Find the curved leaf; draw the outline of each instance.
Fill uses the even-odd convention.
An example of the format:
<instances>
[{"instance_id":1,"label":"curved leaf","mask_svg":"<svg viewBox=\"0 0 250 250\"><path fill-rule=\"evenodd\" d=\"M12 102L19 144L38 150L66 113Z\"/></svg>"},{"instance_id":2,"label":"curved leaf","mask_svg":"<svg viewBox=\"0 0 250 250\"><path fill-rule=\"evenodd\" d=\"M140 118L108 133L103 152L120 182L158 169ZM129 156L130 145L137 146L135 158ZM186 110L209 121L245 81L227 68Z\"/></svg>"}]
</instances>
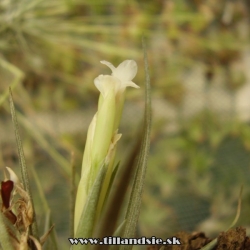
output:
<instances>
[{"instance_id":1,"label":"curved leaf","mask_svg":"<svg viewBox=\"0 0 250 250\"><path fill-rule=\"evenodd\" d=\"M145 43L143 38L142 44L143 42L144 58L144 65L146 78L145 99L144 132L142 146L140 152L137 166L136 173L131 194L127 211L125 219L127 220L124 233L123 238L133 238L135 235L138 219L139 218L142 194L146 171L147 165L147 161L150 144L151 115L151 104L150 85L150 81L148 65ZM127 250L132 249L133 245L123 245L118 249Z\"/></svg>"},{"instance_id":2,"label":"curved leaf","mask_svg":"<svg viewBox=\"0 0 250 250\"><path fill-rule=\"evenodd\" d=\"M36 220L36 216L34 208L34 204L33 202L32 195L30 187L28 172L25 160L25 158L22 143L20 136L19 129L19 127L16 115L15 108L12 96L11 88L9 88L9 92L10 106L12 118L13 123L15 132L17 146L18 150L19 162L21 170L22 183L23 183L25 191L27 192L30 198L32 206L33 212L33 222L30 227L31 229L31 235L32 235L38 239L39 239L38 234L37 224Z\"/></svg>"},{"instance_id":3,"label":"curved leaf","mask_svg":"<svg viewBox=\"0 0 250 250\"><path fill-rule=\"evenodd\" d=\"M102 165L90 193L89 194L86 203L82 212L80 220L78 225L77 232L75 236L75 238L88 238L93 236L93 232L96 220L96 211L99 199L99 196L104 179L107 170L107 166L106 165ZM83 250L88 249L89 245L83 245L77 244L79 245L75 245L71 248L74 250Z\"/></svg>"},{"instance_id":4,"label":"curved leaf","mask_svg":"<svg viewBox=\"0 0 250 250\"><path fill-rule=\"evenodd\" d=\"M0 214L0 242L2 249L14 250L13 249L13 247L10 240L7 229L5 225L3 217L4 216L1 212Z\"/></svg>"}]
</instances>

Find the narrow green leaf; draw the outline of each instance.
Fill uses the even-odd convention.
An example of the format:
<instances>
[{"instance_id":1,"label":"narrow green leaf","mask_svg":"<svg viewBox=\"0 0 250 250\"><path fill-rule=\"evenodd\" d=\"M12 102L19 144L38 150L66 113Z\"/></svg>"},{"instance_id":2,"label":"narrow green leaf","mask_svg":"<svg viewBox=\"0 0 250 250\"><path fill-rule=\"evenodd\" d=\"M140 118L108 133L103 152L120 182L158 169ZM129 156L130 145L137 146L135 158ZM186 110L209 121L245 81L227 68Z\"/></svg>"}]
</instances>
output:
<instances>
[{"instance_id":1,"label":"narrow green leaf","mask_svg":"<svg viewBox=\"0 0 250 250\"><path fill-rule=\"evenodd\" d=\"M127 221L124 233L124 238L133 238L135 235L138 220L139 216L142 196L143 186L144 184L146 171L148 154L150 145L150 140L151 118L151 106L150 85L150 81L148 63L147 58L146 47L144 39L142 41L144 53L144 65L146 78L145 97L144 133L142 145L140 152L138 163L134 180L131 194L125 219L128 220ZM133 245L123 245L118 249L127 250L132 249Z\"/></svg>"},{"instance_id":2,"label":"narrow green leaf","mask_svg":"<svg viewBox=\"0 0 250 250\"><path fill-rule=\"evenodd\" d=\"M75 209L76 193L77 188L75 182L75 174L76 176L75 169L75 157L74 152L71 152L71 179L70 184L71 182L70 193L70 237L73 237L74 235L74 213Z\"/></svg>"},{"instance_id":3,"label":"narrow green leaf","mask_svg":"<svg viewBox=\"0 0 250 250\"><path fill-rule=\"evenodd\" d=\"M113 170L110 180L109 186L107 192L104 203L104 207L107 201L107 199L110 193L110 191L114 182L114 180L118 170L120 162L118 162Z\"/></svg>"},{"instance_id":4,"label":"narrow green leaf","mask_svg":"<svg viewBox=\"0 0 250 250\"><path fill-rule=\"evenodd\" d=\"M118 236L122 235L125 228L126 222L126 220L123 220L123 221L115 231L113 235L114 236Z\"/></svg>"},{"instance_id":5,"label":"narrow green leaf","mask_svg":"<svg viewBox=\"0 0 250 250\"><path fill-rule=\"evenodd\" d=\"M13 250L13 247L10 240L7 229L6 228L3 217L4 216L1 212L0 215L0 243L3 250L7 249L9 250Z\"/></svg>"},{"instance_id":6,"label":"narrow green leaf","mask_svg":"<svg viewBox=\"0 0 250 250\"><path fill-rule=\"evenodd\" d=\"M8 228L8 234L14 237L15 237L19 242L21 237L20 233L17 228L13 225L11 221L2 214L2 219L4 223L6 228Z\"/></svg>"},{"instance_id":7,"label":"narrow green leaf","mask_svg":"<svg viewBox=\"0 0 250 250\"><path fill-rule=\"evenodd\" d=\"M15 108L12 96L11 88L9 88L10 104L11 114L15 132L17 147L18 147L19 163L20 164L22 181L24 188L29 195L31 202L33 210L33 222L31 225L31 235L38 239L38 232L37 227L36 218L32 196L29 181L28 172L26 164L21 140L19 131L19 127L16 115Z\"/></svg>"},{"instance_id":8,"label":"narrow green leaf","mask_svg":"<svg viewBox=\"0 0 250 250\"><path fill-rule=\"evenodd\" d=\"M53 224L52 220L51 215L50 209L47 201L42 187L41 182L38 176L36 171L33 166L29 166L31 167L29 168L31 173L32 179L34 182L37 188L37 192L39 199L41 202L44 212L46 216L46 221L45 225L44 234L46 233ZM50 232L49 237L51 241L50 245L52 249L57 250L58 248L58 244L55 229L53 229L51 233Z\"/></svg>"},{"instance_id":9,"label":"narrow green leaf","mask_svg":"<svg viewBox=\"0 0 250 250\"><path fill-rule=\"evenodd\" d=\"M240 193L239 195L237 208L236 215L232 223L228 229L225 231L227 231L233 227L237 222L239 218L241 210L241 202L242 198L243 186L241 186ZM203 250L211 250L216 246L218 239L219 238L215 238L215 239L206 245L202 248L200 249Z\"/></svg>"},{"instance_id":10,"label":"narrow green leaf","mask_svg":"<svg viewBox=\"0 0 250 250\"><path fill-rule=\"evenodd\" d=\"M141 125L138 131L139 136L135 137L138 139L135 142L131 151L126 159L126 162L119 171L121 171L116 181L116 185L115 189L111 189L110 197L108 197L107 204L104 208L103 215L98 223L94 236L96 238L102 238L108 235L109 236L114 234L115 226L116 228L120 210L123 203L132 174L135 165L136 157L142 144L142 135L140 135ZM109 245L103 245L101 250L105 250L109 249ZM93 250L99 250L99 246L96 245L91 248ZM109 219L112 218L112 220ZM123 234L119 235L120 236Z\"/></svg>"},{"instance_id":11,"label":"narrow green leaf","mask_svg":"<svg viewBox=\"0 0 250 250\"><path fill-rule=\"evenodd\" d=\"M16 141L18 149L19 160L21 171L22 181L24 188L28 193L30 196L31 194L29 180L28 175L27 168L24 155L21 139L19 133L19 126L17 121L15 109L12 97L11 87L9 90L10 98L10 104L12 119L14 127L16 139Z\"/></svg>"},{"instance_id":12,"label":"narrow green leaf","mask_svg":"<svg viewBox=\"0 0 250 250\"><path fill-rule=\"evenodd\" d=\"M78 225L77 232L75 236L75 238L86 238L93 237L93 232L96 220L96 209L98 204L99 196L104 179L107 170L107 166L106 165L102 165L92 188L88 196L86 203L82 212L80 220ZM89 245L83 245L77 244L79 245L74 245L72 249L75 250L84 250L88 249Z\"/></svg>"},{"instance_id":13,"label":"narrow green leaf","mask_svg":"<svg viewBox=\"0 0 250 250\"><path fill-rule=\"evenodd\" d=\"M44 231L43 236L40 237L41 244L43 244L45 240L45 246L46 246L45 250L51 250L49 249L57 250L59 249L58 244L57 237L53 222L52 223L51 215L51 211L48 209L45 216L45 220Z\"/></svg>"},{"instance_id":14,"label":"narrow green leaf","mask_svg":"<svg viewBox=\"0 0 250 250\"><path fill-rule=\"evenodd\" d=\"M202 250L212 250L217 244L217 240L219 239L216 238L213 240L205 246L200 249Z\"/></svg>"},{"instance_id":15,"label":"narrow green leaf","mask_svg":"<svg viewBox=\"0 0 250 250\"><path fill-rule=\"evenodd\" d=\"M125 219L119 226L115 232L114 232L113 236L118 237L121 235L123 235L124 229L125 229L126 221ZM121 246L117 245L112 245L107 249L112 250L119 250L119 247Z\"/></svg>"},{"instance_id":16,"label":"narrow green leaf","mask_svg":"<svg viewBox=\"0 0 250 250\"><path fill-rule=\"evenodd\" d=\"M230 228L234 227L238 220L240 216L241 208L242 193L243 191L243 185L242 185L240 190L240 194L239 195L237 208L236 215L233 222L232 223L227 230L232 229Z\"/></svg>"}]
</instances>

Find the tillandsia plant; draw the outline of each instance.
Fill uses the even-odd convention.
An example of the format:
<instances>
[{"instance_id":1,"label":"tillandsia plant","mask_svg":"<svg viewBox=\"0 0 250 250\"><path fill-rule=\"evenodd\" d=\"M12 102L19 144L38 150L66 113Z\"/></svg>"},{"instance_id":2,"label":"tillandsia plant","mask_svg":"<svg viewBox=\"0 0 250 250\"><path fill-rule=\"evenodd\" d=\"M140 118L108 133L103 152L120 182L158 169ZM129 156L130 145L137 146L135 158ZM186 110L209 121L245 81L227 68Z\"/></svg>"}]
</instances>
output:
<instances>
[{"instance_id":1,"label":"tillandsia plant","mask_svg":"<svg viewBox=\"0 0 250 250\"><path fill-rule=\"evenodd\" d=\"M114 166L117 141L122 137L118 130L125 98L125 93L128 86L140 88L132 81L137 72L137 63L132 60L126 60L117 67L106 61L100 61L111 69L111 75L99 75L94 81L95 85L100 92L97 112L94 116L89 126L83 158L81 176L78 187L75 203L74 220L75 224L73 229L75 239L94 237L100 238L105 236L118 235L125 238L134 237L138 221L143 187L146 170L150 139L151 113L150 84L145 46L144 47L144 60L146 77L145 94L145 111L143 128L136 141L135 146L124 165L120 167L119 181L115 189L112 189L112 185L118 165ZM59 249L54 232L47 202L42 191L39 194L48 218L43 236L39 237L37 222L29 181L28 171L25 160L12 94L10 88L10 107L15 131L21 174L21 182L11 168L6 168L10 177L1 182L0 240L0 249L17 250L15 249L40 250L49 236L50 240L43 249ZM125 217L118 226L118 215L124 200L126 188L129 184L134 167L136 169ZM72 249L88 249L95 250L99 249L99 245L91 246L78 244L72 239ZM39 189L41 185L34 169L30 168L33 179ZM118 246L119 249L132 249L133 245ZM105 245L101 249L111 249L112 246Z\"/></svg>"},{"instance_id":2,"label":"tillandsia plant","mask_svg":"<svg viewBox=\"0 0 250 250\"><path fill-rule=\"evenodd\" d=\"M114 164L116 147L117 142L121 136L118 132L118 128L120 121L124 104L126 87L130 86L137 88L139 87L132 81L137 72L137 65L135 61L131 60L123 61L116 69L111 63L104 61L100 61L112 70L112 75L100 75L93 81L100 92L98 106L98 110L90 124L88 131L86 144L83 159L82 171L77 193L75 207L75 216L74 235L75 239L92 237L101 238L112 235L126 238L135 237L136 229L139 215L142 193L145 177L150 140L151 114L150 81L145 47L143 41L144 51L144 62L146 78L145 93L145 112L142 133L138 136L131 154L119 169L120 172L116 187L117 188L113 189L113 181L117 168ZM129 185L134 167L136 171L132 185L132 189L124 218L119 216L119 212L124 204L124 199L127 187ZM99 245L92 246L77 244L73 240L73 249L88 249L95 250L100 249ZM121 246L117 246L117 249L132 249L132 245ZM102 249L111 249L113 246L104 245Z\"/></svg>"},{"instance_id":3,"label":"tillandsia plant","mask_svg":"<svg viewBox=\"0 0 250 250\"><path fill-rule=\"evenodd\" d=\"M81 177L78 188L75 207L75 214L74 231L76 233L80 218L88 196L102 165L106 166L106 171L98 201L95 221L100 215L104 201L109 187L114 166L115 156L117 141L121 138L121 134L118 133L118 128L122 113L125 97L126 87L130 86L136 88L140 88L132 80L135 76L137 72L137 63L133 60L127 60L123 62L116 68L110 63L106 61L101 61L101 63L107 65L112 71L112 75L100 75L93 81L100 93L97 112L94 116L89 126L84 154L83 157Z\"/></svg>"}]
</instances>

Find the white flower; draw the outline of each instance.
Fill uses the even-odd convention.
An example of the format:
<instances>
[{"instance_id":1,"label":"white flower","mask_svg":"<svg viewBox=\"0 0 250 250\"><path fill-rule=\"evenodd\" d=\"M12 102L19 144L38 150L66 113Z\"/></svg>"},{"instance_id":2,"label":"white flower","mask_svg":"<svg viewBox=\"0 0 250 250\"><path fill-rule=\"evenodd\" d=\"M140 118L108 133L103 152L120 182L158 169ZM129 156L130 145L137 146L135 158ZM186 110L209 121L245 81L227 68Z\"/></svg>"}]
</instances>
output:
<instances>
[{"instance_id":1,"label":"white flower","mask_svg":"<svg viewBox=\"0 0 250 250\"><path fill-rule=\"evenodd\" d=\"M114 67L111 63L104 60L103 60L99 62L106 65L111 69L112 73L112 75L116 77L122 81L126 82L127 81L131 81L135 76L137 72L137 65L135 61L133 60L126 60L120 64L119 64L117 68ZM136 86L138 87L137 84Z\"/></svg>"},{"instance_id":2,"label":"white flower","mask_svg":"<svg viewBox=\"0 0 250 250\"><path fill-rule=\"evenodd\" d=\"M111 75L112 77L104 75L99 75L94 81L95 85L100 92L101 92L103 96L105 91L104 89L109 88L107 89L113 88L116 94L119 91L123 91L128 87L140 88L139 86L135 84L132 80L135 76L137 72L137 65L135 61L133 60L127 60L119 64L117 68L111 63L106 61L101 61L101 63L106 65L111 69L112 73ZM112 87L109 85L113 85Z\"/></svg>"},{"instance_id":3,"label":"white flower","mask_svg":"<svg viewBox=\"0 0 250 250\"><path fill-rule=\"evenodd\" d=\"M107 65L112 71L111 75L99 75L96 79L95 77L94 83L98 90L100 91L101 95L99 100L98 109L103 105L104 100L109 96L113 95L115 98L115 118L114 122L113 131L117 129L119 125L122 113L125 97L126 87L141 88L132 81L137 73L137 63L133 60L126 60L119 64L117 68L113 66L110 62L105 61L101 61L101 63Z\"/></svg>"}]
</instances>

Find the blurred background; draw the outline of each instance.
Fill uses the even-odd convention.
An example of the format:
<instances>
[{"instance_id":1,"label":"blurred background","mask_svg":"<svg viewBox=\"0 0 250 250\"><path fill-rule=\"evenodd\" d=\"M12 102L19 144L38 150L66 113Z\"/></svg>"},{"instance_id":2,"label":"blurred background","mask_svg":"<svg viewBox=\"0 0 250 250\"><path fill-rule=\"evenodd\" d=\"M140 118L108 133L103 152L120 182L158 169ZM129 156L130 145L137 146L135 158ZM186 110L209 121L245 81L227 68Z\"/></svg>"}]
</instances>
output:
<instances>
[{"instance_id":1,"label":"blurred background","mask_svg":"<svg viewBox=\"0 0 250 250\"><path fill-rule=\"evenodd\" d=\"M212 237L228 227L235 216L240 187L244 184L242 211L238 224L249 228L250 194L250 100L250 14L250 5L248 0L153 0L121 0L115 1L87 0L1 0L0 5L0 155L1 179L3 179L3 167L8 166L18 171L18 159L13 126L11 120L8 98L8 87L12 87L27 164L29 168L34 168L37 172L50 207L53 221L63 249L68 249L69 225L70 185L69 180L71 152L74 152L76 171L80 172L81 163L88 125L97 108L98 92L93 83L94 78L101 74L110 74L110 69L98 62L105 60L117 65L127 59L134 59L138 65L138 73L134 81L141 89L127 89L127 99L120 129L123 136L119 142L118 159L124 162L138 133L143 115L144 99L144 77L143 54L141 42L142 35L146 39L152 86L153 125L150 154L142 207L138 231L138 235L165 237L170 236L179 231L205 231L208 236ZM36 185L33 184L34 196L41 232L44 222L44 216Z\"/></svg>"}]
</instances>

